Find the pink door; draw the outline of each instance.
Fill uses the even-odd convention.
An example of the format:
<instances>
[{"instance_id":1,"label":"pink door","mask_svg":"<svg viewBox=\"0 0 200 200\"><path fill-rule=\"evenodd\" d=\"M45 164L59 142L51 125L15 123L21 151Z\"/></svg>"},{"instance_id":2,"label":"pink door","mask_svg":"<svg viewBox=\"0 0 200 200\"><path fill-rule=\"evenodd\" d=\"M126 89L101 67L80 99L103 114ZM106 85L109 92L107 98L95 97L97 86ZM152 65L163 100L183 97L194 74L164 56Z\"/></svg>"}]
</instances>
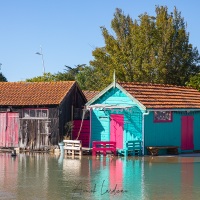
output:
<instances>
[{"instance_id":1,"label":"pink door","mask_svg":"<svg viewBox=\"0 0 200 200\"><path fill-rule=\"evenodd\" d=\"M110 141L115 141L116 143L116 147L119 149L123 149L123 134L124 120L124 116L119 114L111 114L110 117Z\"/></svg>"},{"instance_id":2,"label":"pink door","mask_svg":"<svg viewBox=\"0 0 200 200\"><path fill-rule=\"evenodd\" d=\"M9 147L18 147L18 138L19 132L18 134L19 126L19 113L6 113L8 114L7 121L7 130L6 137L7 135L6 146Z\"/></svg>"},{"instance_id":3,"label":"pink door","mask_svg":"<svg viewBox=\"0 0 200 200\"><path fill-rule=\"evenodd\" d=\"M193 116L182 116L182 128L181 145L181 149L184 150L192 150L194 149L193 136L193 123L194 119Z\"/></svg>"},{"instance_id":4,"label":"pink door","mask_svg":"<svg viewBox=\"0 0 200 200\"><path fill-rule=\"evenodd\" d=\"M18 147L18 143L19 125L19 113L10 113L6 112L8 113L0 113L0 146L3 147Z\"/></svg>"},{"instance_id":5,"label":"pink door","mask_svg":"<svg viewBox=\"0 0 200 200\"><path fill-rule=\"evenodd\" d=\"M6 145L5 146L6 136L6 113L0 113L0 147L5 147Z\"/></svg>"}]
</instances>

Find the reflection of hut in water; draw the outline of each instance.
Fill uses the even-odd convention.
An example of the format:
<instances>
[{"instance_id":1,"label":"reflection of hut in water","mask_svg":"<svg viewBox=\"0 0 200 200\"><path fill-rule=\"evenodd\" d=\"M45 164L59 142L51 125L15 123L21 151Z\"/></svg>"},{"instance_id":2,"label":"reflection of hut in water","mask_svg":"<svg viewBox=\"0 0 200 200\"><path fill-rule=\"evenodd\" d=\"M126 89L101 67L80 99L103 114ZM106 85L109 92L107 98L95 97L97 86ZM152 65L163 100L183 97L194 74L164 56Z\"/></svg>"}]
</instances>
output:
<instances>
[{"instance_id":1,"label":"reflection of hut in water","mask_svg":"<svg viewBox=\"0 0 200 200\"><path fill-rule=\"evenodd\" d=\"M0 132L0 147L18 147L30 149L43 149L48 148L52 145L58 145L58 142L62 140L64 135L66 134L65 127L66 122L73 120L80 120L82 116L82 108L86 102L86 98L75 81L63 81L59 82L19 82L15 83L9 82L0 82L0 125L1 123Z\"/></svg>"},{"instance_id":2,"label":"reflection of hut in water","mask_svg":"<svg viewBox=\"0 0 200 200\"><path fill-rule=\"evenodd\" d=\"M76 159L64 158L63 161L63 170L66 178L68 178L68 176L75 177L79 177L81 174L81 161L80 159Z\"/></svg>"}]
</instances>

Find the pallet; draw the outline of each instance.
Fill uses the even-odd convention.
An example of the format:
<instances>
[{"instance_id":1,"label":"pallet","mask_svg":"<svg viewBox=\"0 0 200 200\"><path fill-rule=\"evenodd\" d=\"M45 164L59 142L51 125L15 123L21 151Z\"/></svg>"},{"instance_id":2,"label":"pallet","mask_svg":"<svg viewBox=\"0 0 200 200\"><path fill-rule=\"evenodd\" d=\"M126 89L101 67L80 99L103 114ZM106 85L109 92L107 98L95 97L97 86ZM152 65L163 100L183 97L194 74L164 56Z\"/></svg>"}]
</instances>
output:
<instances>
[{"instance_id":1,"label":"pallet","mask_svg":"<svg viewBox=\"0 0 200 200\"><path fill-rule=\"evenodd\" d=\"M133 156L137 155L140 156L142 155L142 141L140 140L137 140L133 141L127 141L126 144L125 156L128 156L129 154Z\"/></svg>"},{"instance_id":2,"label":"pallet","mask_svg":"<svg viewBox=\"0 0 200 200\"><path fill-rule=\"evenodd\" d=\"M65 155L74 156L82 156L82 144L81 140L63 140L64 146L64 151Z\"/></svg>"},{"instance_id":3,"label":"pallet","mask_svg":"<svg viewBox=\"0 0 200 200\"><path fill-rule=\"evenodd\" d=\"M106 154L111 152L112 153L115 155L116 155L116 142L110 141L93 141L92 156L96 156L98 152L99 154L102 153L103 153L104 156L106 156Z\"/></svg>"}]
</instances>

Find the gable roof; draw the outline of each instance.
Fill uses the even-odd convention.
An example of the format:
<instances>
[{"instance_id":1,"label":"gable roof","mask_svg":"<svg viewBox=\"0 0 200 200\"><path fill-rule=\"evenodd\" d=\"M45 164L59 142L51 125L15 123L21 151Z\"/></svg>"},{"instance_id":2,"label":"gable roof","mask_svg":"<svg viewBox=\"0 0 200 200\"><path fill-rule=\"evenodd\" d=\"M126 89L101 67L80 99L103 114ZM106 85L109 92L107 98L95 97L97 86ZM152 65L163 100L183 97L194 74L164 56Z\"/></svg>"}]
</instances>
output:
<instances>
[{"instance_id":1,"label":"gable roof","mask_svg":"<svg viewBox=\"0 0 200 200\"><path fill-rule=\"evenodd\" d=\"M83 93L85 96L87 100L88 101L89 101L93 98L98 94L101 92L99 91L94 91L84 90Z\"/></svg>"},{"instance_id":2,"label":"gable roof","mask_svg":"<svg viewBox=\"0 0 200 200\"><path fill-rule=\"evenodd\" d=\"M112 88L116 88L115 87L117 88L127 95L127 96L138 104L142 110L145 110L146 109L144 105L142 104L130 94L122 87L117 83L116 84L115 80L103 90L100 92L85 104L87 108L88 107L89 107L99 98ZM115 105L114 105L115 107L117 106Z\"/></svg>"},{"instance_id":3,"label":"gable roof","mask_svg":"<svg viewBox=\"0 0 200 200\"><path fill-rule=\"evenodd\" d=\"M119 82L117 83L113 82L88 102L87 101L86 106L90 106L92 104L100 97L112 88L116 87L118 88L123 92L131 99L138 103L139 107L145 110L146 109L200 109L200 92L197 90L193 88L180 86L171 85L155 84L148 83L126 82Z\"/></svg>"},{"instance_id":4,"label":"gable roof","mask_svg":"<svg viewBox=\"0 0 200 200\"><path fill-rule=\"evenodd\" d=\"M130 94L145 106L147 108L160 109L187 108L200 108L200 92L197 90L192 88L170 85L155 84L143 83L120 82L119 84Z\"/></svg>"},{"instance_id":5,"label":"gable roof","mask_svg":"<svg viewBox=\"0 0 200 200\"><path fill-rule=\"evenodd\" d=\"M0 82L0 106L9 106L7 105L14 106L36 105L53 105L60 104L64 98L68 93L72 87L76 82L74 81L61 81L59 82Z\"/></svg>"}]
</instances>

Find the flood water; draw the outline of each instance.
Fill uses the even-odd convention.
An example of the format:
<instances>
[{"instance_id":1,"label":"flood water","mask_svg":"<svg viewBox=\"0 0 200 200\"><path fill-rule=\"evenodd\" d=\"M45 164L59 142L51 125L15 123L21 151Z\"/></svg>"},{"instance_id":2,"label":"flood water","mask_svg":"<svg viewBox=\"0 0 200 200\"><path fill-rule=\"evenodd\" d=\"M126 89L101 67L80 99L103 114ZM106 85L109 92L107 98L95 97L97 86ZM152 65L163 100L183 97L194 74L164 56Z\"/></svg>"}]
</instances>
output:
<instances>
[{"instance_id":1,"label":"flood water","mask_svg":"<svg viewBox=\"0 0 200 200\"><path fill-rule=\"evenodd\" d=\"M200 157L177 156L167 157L169 156L157 157L130 157L126 158L120 157L104 157L92 158L92 156L82 156L82 158L67 158L62 155L46 154L19 154L15 157L11 157L10 153L0 153L0 199L38 200L43 199L53 200L70 199L84 199L99 200L103 199L142 200L176 200L195 200L200 198Z\"/></svg>"}]
</instances>

